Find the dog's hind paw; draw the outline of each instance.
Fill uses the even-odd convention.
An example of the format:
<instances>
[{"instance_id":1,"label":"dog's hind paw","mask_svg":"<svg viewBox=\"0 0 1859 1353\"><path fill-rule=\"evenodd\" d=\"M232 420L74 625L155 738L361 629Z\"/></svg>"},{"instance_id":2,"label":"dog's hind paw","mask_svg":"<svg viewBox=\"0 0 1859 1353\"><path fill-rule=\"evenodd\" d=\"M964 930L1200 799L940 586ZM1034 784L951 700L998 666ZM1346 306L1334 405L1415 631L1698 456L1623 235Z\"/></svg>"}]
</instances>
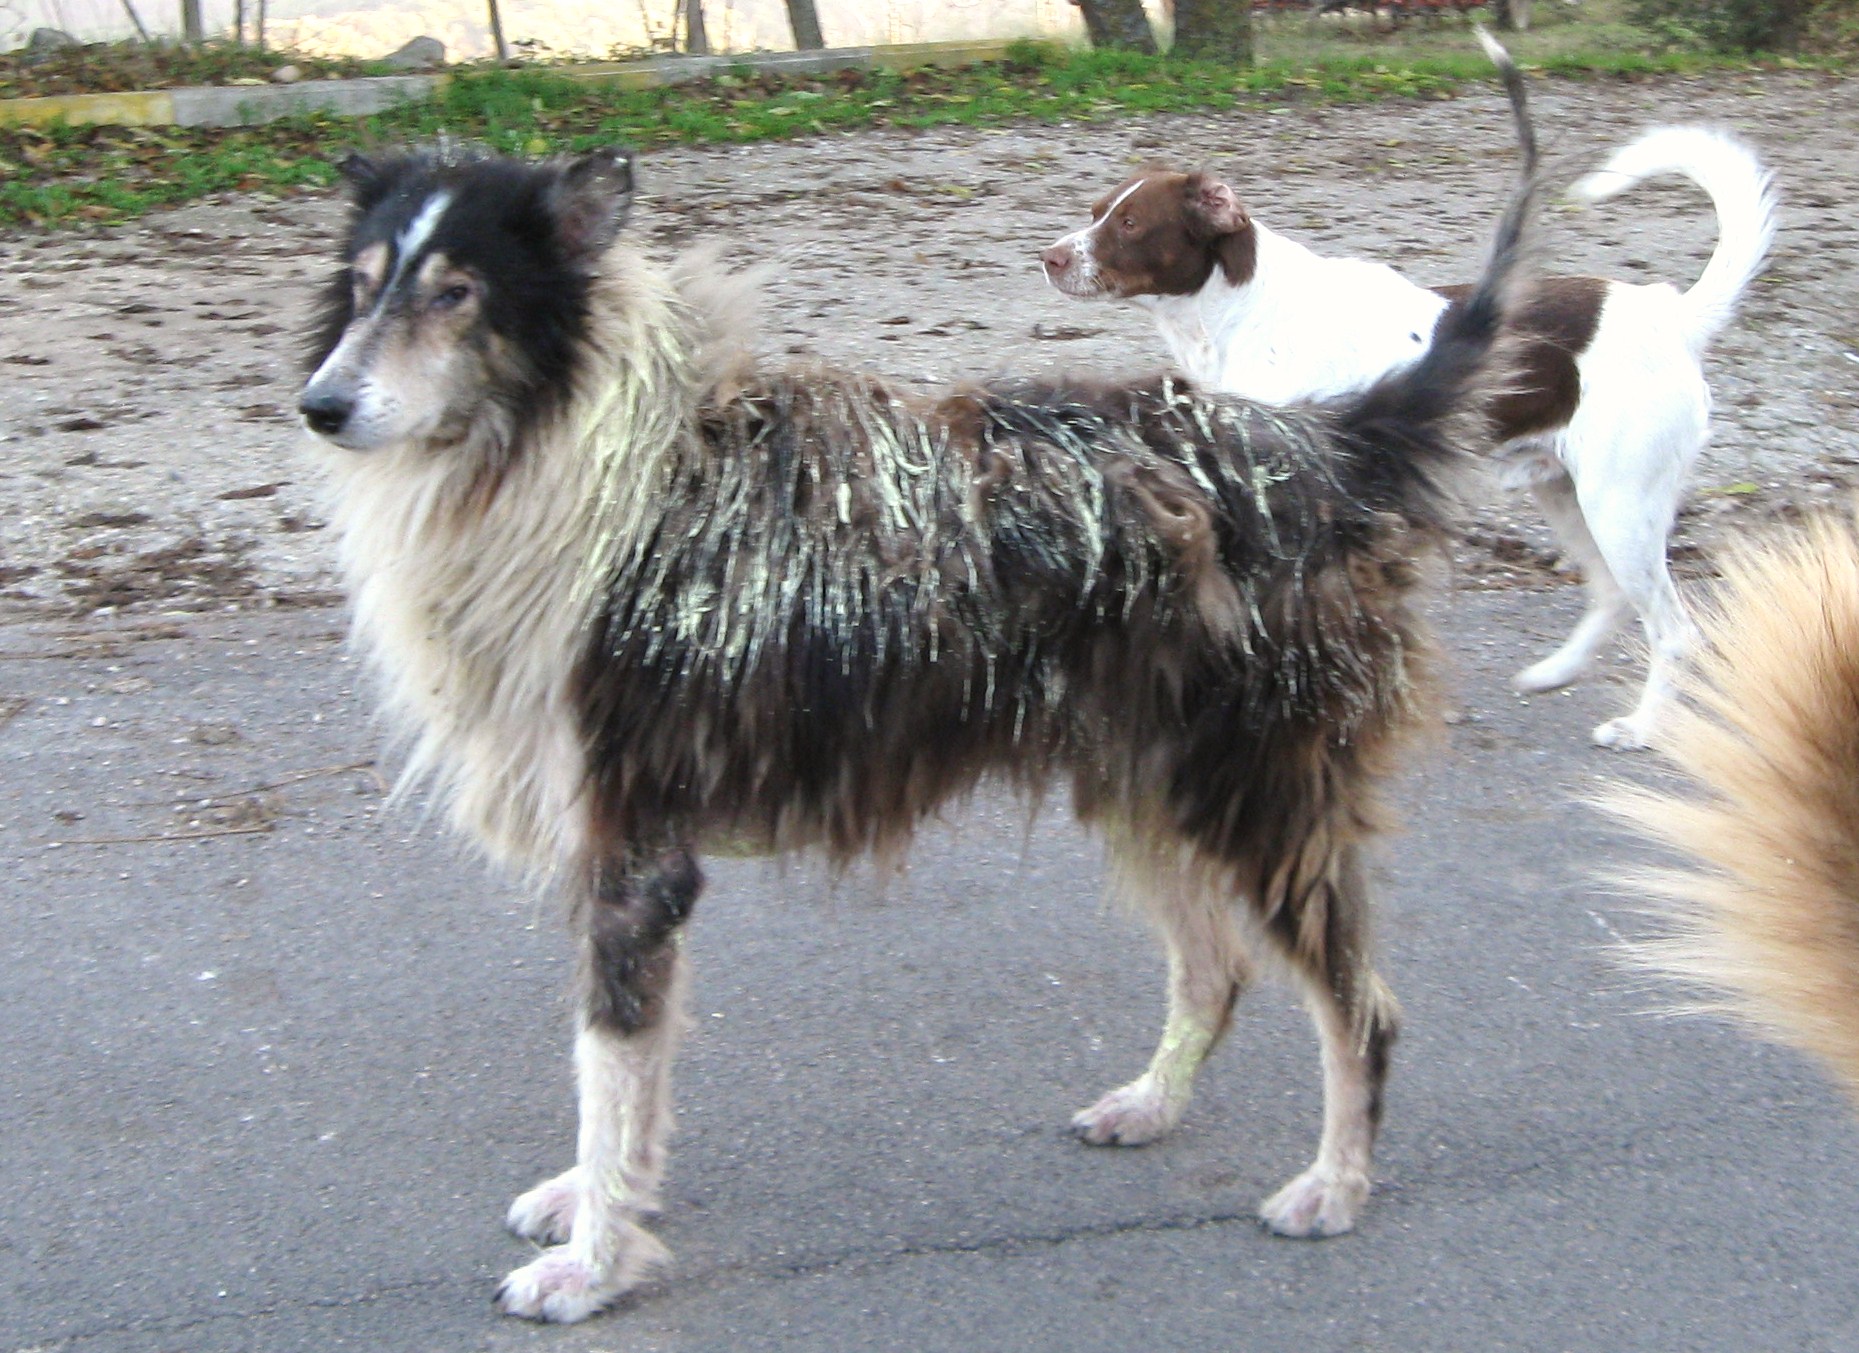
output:
<instances>
[{"instance_id":1,"label":"dog's hind paw","mask_svg":"<svg viewBox=\"0 0 1859 1353\"><path fill-rule=\"evenodd\" d=\"M1074 1133L1088 1144L1134 1146L1148 1144L1167 1134L1179 1121L1185 1102L1170 1099L1148 1074L1110 1092L1093 1105L1075 1114L1070 1122Z\"/></svg>"},{"instance_id":2,"label":"dog's hind paw","mask_svg":"<svg viewBox=\"0 0 1859 1353\"><path fill-rule=\"evenodd\" d=\"M1563 658L1561 654L1555 654L1515 674L1511 679L1511 688L1523 695L1543 693L1568 686L1580 677L1586 665L1585 659L1573 661Z\"/></svg>"},{"instance_id":3,"label":"dog's hind paw","mask_svg":"<svg viewBox=\"0 0 1859 1353\"><path fill-rule=\"evenodd\" d=\"M1357 1170L1334 1170L1313 1165L1260 1206L1260 1220L1272 1233L1293 1238L1318 1239L1343 1234L1354 1228L1356 1217L1371 1191L1369 1176Z\"/></svg>"},{"instance_id":4,"label":"dog's hind paw","mask_svg":"<svg viewBox=\"0 0 1859 1353\"><path fill-rule=\"evenodd\" d=\"M520 1236L546 1244L559 1244L569 1239L576 1210L580 1171L572 1168L524 1192L512 1204L504 1220L508 1229Z\"/></svg>"},{"instance_id":5,"label":"dog's hind paw","mask_svg":"<svg viewBox=\"0 0 1859 1353\"><path fill-rule=\"evenodd\" d=\"M1595 745L1616 750L1643 750L1651 745L1651 731L1636 719L1623 717L1610 720L1599 725L1592 731L1591 740Z\"/></svg>"},{"instance_id":6,"label":"dog's hind paw","mask_svg":"<svg viewBox=\"0 0 1859 1353\"><path fill-rule=\"evenodd\" d=\"M495 1296L495 1305L504 1313L542 1322L575 1323L602 1311L667 1264L671 1255L657 1239L638 1227L629 1226L617 1249L620 1256L602 1270L577 1256L573 1244L545 1250L536 1260L506 1275Z\"/></svg>"}]
</instances>

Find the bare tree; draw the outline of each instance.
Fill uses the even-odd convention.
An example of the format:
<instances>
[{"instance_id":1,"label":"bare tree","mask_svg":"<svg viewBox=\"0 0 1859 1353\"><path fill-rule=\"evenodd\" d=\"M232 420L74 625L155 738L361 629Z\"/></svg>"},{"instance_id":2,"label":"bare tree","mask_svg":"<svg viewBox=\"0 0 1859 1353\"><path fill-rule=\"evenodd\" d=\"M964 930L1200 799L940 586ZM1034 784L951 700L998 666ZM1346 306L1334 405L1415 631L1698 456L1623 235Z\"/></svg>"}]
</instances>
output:
<instances>
[{"instance_id":1,"label":"bare tree","mask_svg":"<svg viewBox=\"0 0 1859 1353\"><path fill-rule=\"evenodd\" d=\"M1220 61L1239 66L1251 66L1253 59L1250 0L1176 0L1174 37L1171 55Z\"/></svg>"},{"instance_id":2,"label":"bare tree","mask_svg":"<svg viewBox=\"0 0 1859 1353\"><path fill-rule=\"evenodd\" d=\"M150 42L149 34L131 0L122 0L123 6L138 33L140 41L146 45Z\"/></svg>"},{"instance_id":3,"label":"bare tree","mask_svg":"<svg viewBox=\"0 0 1859 1353\"><path fill-rule=\"evenodd\" d=\"M1504 31L1527 31L1531 24L1530 0L1494 0L1495 27Z\"/></svg>"},{"instance_id":4,"label":"bare tree","mask_svg":"<svg viewBox=\"0 0 1859 1353\"><path fill-rule=\"evenodd\" d=\"M198 46L202 43L204 35L201 8L201 0L181 0L181 14L183 33L183 40L186 44Z\"/></svg>"},{"instance_id":5,"label":"bare tree","mask_svg":"<svg viewBox=\"0 0 1859 1353\"><path fill-rule=\"evenodd\" d=\"M1158 52L1156 40L1140 0L1071 0L1081 9L1092 45L1101 48L1123 48L1151 54Z\"/></svg>"},{"instance_id":6,"label":"bare tree","mask_svg":"<svg viewBox=\"0 0 1859 1353\"><path fill-rule=\"evenodd\" d=\"M683 0L686 39L685 49L689 54L706 55L710 53L703 8L703 0Z\"/></svg>"},{"instance_id":7,"label":"bare tree","mask_svg":"<svg viewBox=\"0 0 1859 1353\"><path fill-rule=\"evenodd\" d=\"M821 50L825 47L814 0L785 0L796 47L800 50Z\"/></svg>"},{"instance_id":8,"label":"bare tree","mask_svg":"<svg viewBox=\"0 0 1859 1353\"><path fill-rule=\"evenodd\" d=\"M498 61L506 63L509 59L509 52L504 33L498 0L488 0L488 10L493 39Z\"/></svg>"}]
</instances>

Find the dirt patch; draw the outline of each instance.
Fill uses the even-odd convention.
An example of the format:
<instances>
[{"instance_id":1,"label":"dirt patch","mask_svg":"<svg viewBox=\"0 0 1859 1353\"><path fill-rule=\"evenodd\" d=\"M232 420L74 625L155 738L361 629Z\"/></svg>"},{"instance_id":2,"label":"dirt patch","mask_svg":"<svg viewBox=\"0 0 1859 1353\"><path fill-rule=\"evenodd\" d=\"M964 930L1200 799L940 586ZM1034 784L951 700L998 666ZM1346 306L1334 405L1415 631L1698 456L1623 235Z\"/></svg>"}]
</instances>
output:
<instances>
[{"instance_id":1,"label":"dirt patch","mask_svg":"<svg viewBox=\"0 0 1859 1353\"><path fill-rule=\"evenodd\" d=\"M1133 118L1099 124L866 132L788 143L668 150L647 157L633 230L662 254L707 238L730 242L730 264L770 266L763 346L772 354L817 354L922 384L1053 369L1142 371L1161 366L1165 353L1145 318L1128 308L1067 301L1042 283L1034 251L1083 218L1089 202L1143 160L1207 165L1230 177L1260 220L1325 252L1373 255L1430 284L1471 275L1515 161L1506 113L1492 90L1450 100ZM195 205L126 228L0 241L0 592L17 603L86 610L312 603L333 593L333 559L293 410L313 290L324 279L342 209L332 197L273 202L247 197ZM1717 404L1715 439L1699 468L1676 548L1688 568L1728 529L1842 498L1858 472L1859 230L1859 83L1787 72L1654 80L1538 83L1535 103L1555 186L1569 181L1648 124L1701 120L1745 134L1776 171L1785 209L1774 258L1708 362ZM1541 230L1546 268L1690 285L1716 239L1709 207L1690 186L1653 184L1598 210L1570 211L1552 193ZM1495 496L1479 509L1462 579L1496 586L1543 585L1566 576L1533 509Z\"/></svg>"},{"instance_id":2,"label":"dirt patch","mask_svg":"<svg viewBox=\"0 0 1859 1353\"><path fill-rule=\"evenodd\" d=\"M250 544L235 539L212 544L198 535L125 556L100 547L71 553L55 562L53 573L60 579L71 609L80 614L154 605L166 610L189 611L213 609L253 600L260 590L248 560ZM104 524L139 525L151 520L147 514L132 514L131 518Z\"/></svg>"}]
</instances>

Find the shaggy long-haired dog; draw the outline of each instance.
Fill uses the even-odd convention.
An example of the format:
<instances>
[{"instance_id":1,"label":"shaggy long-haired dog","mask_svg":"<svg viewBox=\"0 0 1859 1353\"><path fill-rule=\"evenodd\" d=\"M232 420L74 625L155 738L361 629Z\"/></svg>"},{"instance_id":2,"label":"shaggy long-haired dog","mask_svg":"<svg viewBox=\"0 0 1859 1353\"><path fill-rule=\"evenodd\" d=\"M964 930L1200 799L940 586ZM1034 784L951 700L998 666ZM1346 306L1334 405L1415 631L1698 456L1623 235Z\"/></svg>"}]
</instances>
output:
<instances>
[{"instance_id":1,"label":"shaggy long-haired dog","mask_svg":"<svg viewBox=\"0 0 1859 1353\"><path fill-rule=\"evenodd\" d=\"M1722 559L1723 583L1701 617L1702 640L1683 688L1688 698L1658 743L1690 783L1683 789L1620 789L1608 801L1628 821L1682 857L1682 864L1641 874L1671 925L1662 937L1635 950L1646 966L1719 994L1712 1004L1823 1060L1859 1102L1859 521L1829 517L1799 529L1739 544Z\"/></svg>"},{"instance_id":2,"label":"shaggy long-haired dog","mask_svg":"<svg viewBox=\"0 0 1859 1353\"><path fill-rule=\"evenodd\" d=\"M428 154L349 162L355 211L300 408L325 445L359 641L380 666L391 710L414 736L411 772L437 781L456 821L498 857L560 880L573 892L579 963L577 1164L516 1200L508 1221L520 1234L557 1243L501 1285L506 1312L569 1322L632 1288L667 1256L639 1221L655 1204L669 1117L669 1074L686 977L678 933L698 899L704 849L817 850L836 863L901 851L918 822L992 775L1033 792L1068 784L1077 813L1105 831L1118 884L1154 918L1169 952L1169 1015L1149 1071L1077 1117L1089 1142L1146 1143L1174 1124L1262 949L1300 981L1321 1035L1326 1104L1317 1160L1262 1206L1272 1230L1299 1237L1348 1231L1365 1197L1396 1008L1370 963L1363 844L1375 828L1374 786L1424 704L1427 634L1417 611L1417 559L1446 529L1448 479L1482 402L1531 191L1528 172L1502 224L1486 276L1421 362L1330 411L1285 411L1203 394L1169 378L1118 384L1012 383L921 398L848 370L764 368L739 355L731 312L703 270L656 267L619 237L633 189L630 156L609 152L538 164Z\"/></svg>"}]
</instances>

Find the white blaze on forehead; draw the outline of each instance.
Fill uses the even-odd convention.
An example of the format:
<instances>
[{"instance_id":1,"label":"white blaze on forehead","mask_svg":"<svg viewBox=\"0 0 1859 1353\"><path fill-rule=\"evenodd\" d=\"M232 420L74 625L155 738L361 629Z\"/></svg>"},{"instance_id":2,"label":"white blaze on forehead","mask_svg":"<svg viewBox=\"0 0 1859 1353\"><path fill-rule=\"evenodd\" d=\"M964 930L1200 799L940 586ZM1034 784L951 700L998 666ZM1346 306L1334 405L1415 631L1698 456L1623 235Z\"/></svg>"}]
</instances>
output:
<instances>
[{"instance_id":1,"label":"white blaze on forehead","mask_svg":"<svg viewBox=\"0 0 1859 1353\"><path fill-rule=\"evenodd\" d=\"M1099 220L1108 220L1125 200L1148 182L1147 176L1138 179L1115 198L1106 208Z\"/></svg>"},{"instance_id":2,"label":"white blaze on forehead","mask_svg":"<svg viewBox=\"0 0 1859 1353\"><path fill-rule=\"evenodd\" d=\"M404 273L408 263L429 240L453 199L449 191L440 191L435 193L424 203L419 211L400 232L395 241L396 260L393 281L397 282Z\"/></svg>"}]
</instances>

